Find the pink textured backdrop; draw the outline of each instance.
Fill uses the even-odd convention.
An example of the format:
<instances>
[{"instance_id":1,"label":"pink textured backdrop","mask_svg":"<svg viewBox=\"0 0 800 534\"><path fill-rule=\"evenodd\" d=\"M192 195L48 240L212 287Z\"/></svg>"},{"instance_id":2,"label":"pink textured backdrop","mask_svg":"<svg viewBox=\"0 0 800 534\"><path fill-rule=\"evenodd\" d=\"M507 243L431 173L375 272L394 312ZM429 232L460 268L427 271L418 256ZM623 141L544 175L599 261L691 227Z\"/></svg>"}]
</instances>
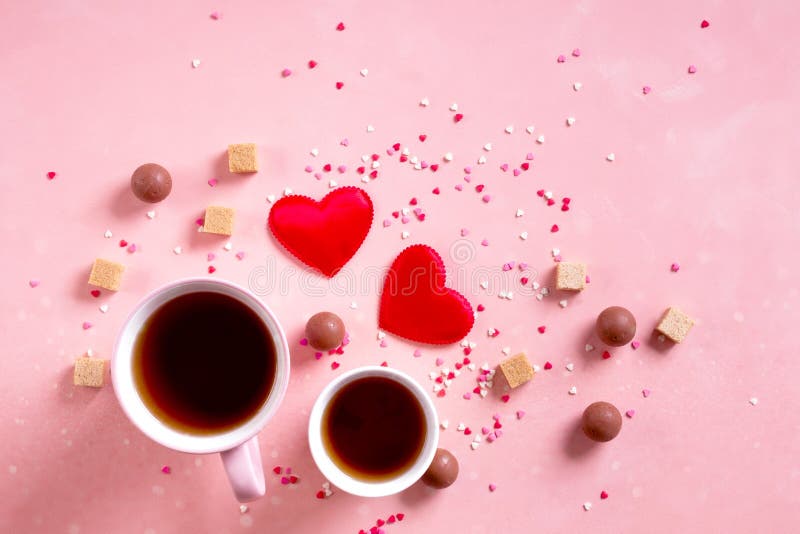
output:
<instances>
[{"instance_id":1,"label":"pink textured backdrop","mask_svg":"<svg viewBox=\"0 0 800 534\"><path fill-rule=\"evenodd\" d=\"M406 520L384 527L390 532L786 532L800 524L800 407L798 396L797 168L800 62L796 53L798 8L793 2L700 1L436 2L132 2L4 0L0 20L0 227L3 237L1 320L0 531L35 533L311 532L354 533L400 511ZM441 418L451 421L440 441L460 458L461 476L452 488L436 493L418 485L397 496L368 501L338 492L324 502L314 497L322 482L304 439L307 415L318 392L337 372L385 360L429 386L437 355L451 365L461 356L460 347L422 348L390 336L384 349L376 341L376 291L346 292L312 276L321 297L302 289L297 277L263 297L283 321L293 349L293 374L284 406L260 437L265 466L291 466L302 481L286 487L268 470L268 495L241 515L217 457L176 454L149 441L124 418L110 386L98 391L71 386L71 361L89 347L109 358L115 335L130 309L146 292L173 279L207 273L206 253L216 252L216 276L247 285L251 273L272 264L275 273L298 267L265 232L269 196L287 188L320 198L330 180L358 186L360 155L381 153L380 178L366 186L377 208L374 228L349 267L352 273L385 266L409 243L427 243L442 252L455 287L486 307L468 338L477 343L471 359L496 364L506 346L553 365L503 403L497 395L466 401L460 396L475 385L469 371L456 379L445 398L435 400ZM489 292L468 284L509 261L528 262L542 284L551 284L551 248L589 264L592 284L561 310L556 294L539 302L519 287L518 270L496 277ZM322 308L341 313L353 338L336 371L297 345L305 319ZM612 360L603 360L589 332L597 312L611 304L627 305L637 316L642 347L614 349ZM600 398L636 412L614 442L589 448L574 431L583 407ZM173 192L150 221L126 185L133 168L149 160L166 165L176 181ZM685 343L666 351L652 345L649 333L665 307L675 303L698 320ZM230 205L239 211L232 252L223 251L224 240L195 233L194 221L208 204ZM123 262L128 267L120 293L93 298L85 281L97 256ZM253 177L228 175L225 146L240 141L258 142L263 169ZM503 416L505 436L472 452L470 439L454 429L461 420L477 431L497 411ZM384 151L397 141L440 170L415 171ZM390 216L416 196L428 219L404 225ZM543 204L538 188L573 198L569 213ZM528 151L535 153L533 168L517 177L498 168L504 162L517 167ZM303 168L347 164L318 181ZM504 282L516 292L510 301L495 296ZM449 252L454 243L470 256L462 264ZM119 238L138 244L134 255L117 246ZM457 102L464 121L454 124L450 103ZM464 166L473 165L473 183L463 183ZM485 183L488 205L473 190Z\"/></svg>"}]
</instances>

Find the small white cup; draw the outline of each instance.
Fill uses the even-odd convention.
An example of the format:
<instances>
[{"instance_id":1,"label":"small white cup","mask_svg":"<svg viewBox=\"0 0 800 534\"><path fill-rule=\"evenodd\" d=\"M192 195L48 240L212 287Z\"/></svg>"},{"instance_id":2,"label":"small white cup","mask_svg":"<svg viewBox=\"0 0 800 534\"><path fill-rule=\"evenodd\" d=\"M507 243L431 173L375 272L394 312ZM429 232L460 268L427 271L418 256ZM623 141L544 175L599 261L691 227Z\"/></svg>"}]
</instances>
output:
<instances>
[{"instance_id":1,"label":"small white cup","mask_svg":"<svg viewBox=\"0 0 800 534\"><path fill-rule=\"evenodd\" d=\"M111 374L114 391L123 410L134 424L143 432L158 443L175 450L191 453L220 453L229 479L238 501L245 502L259 498L265 494L265 482L258 442L257 435L275 413L283 398L289 382L290 362L288 345L284 332L273 313L253 294L240 286L219 279L191 278L174 282L156 290L142 300L126 320L117 339L111 361ZM134 381L133 368L134 345L139 332L146 321L156 309L166 302L182 295L196 292L217 292L234 298L248 307L260 317L272 337L276 352L276 373L272 388L265 403L252 417L235 428L214 434L198 435L183 433L167 425L155 416L145 405Z\"/></svg>"},{"instance_id":2,"label":"small white cup","mask_svg":"<svg viewBox=\"0 0 800 534\"><path fill-rule=\"evenodd\" d=\"M431 464L437 448L439 433L436 411L432 400L419 384L408 375L395 369L379 366L364 366L344 373L330 382L322 391L318 397L311 412L308 430L309 444L313 459L324 476L334 485L342 490L355 495L367 497L380 497L395 494L407 488L419 480ZM349 383L362 378L375 376L391 379L406 387L414 396L420 404L423 410L426 428L426 437L421 451L416 460L409 468L392 479L381 481L367 481L354 478L339 468L331 458L322 441L322 419L326 409L336 393Z\"/></svg>"}]
</instances>

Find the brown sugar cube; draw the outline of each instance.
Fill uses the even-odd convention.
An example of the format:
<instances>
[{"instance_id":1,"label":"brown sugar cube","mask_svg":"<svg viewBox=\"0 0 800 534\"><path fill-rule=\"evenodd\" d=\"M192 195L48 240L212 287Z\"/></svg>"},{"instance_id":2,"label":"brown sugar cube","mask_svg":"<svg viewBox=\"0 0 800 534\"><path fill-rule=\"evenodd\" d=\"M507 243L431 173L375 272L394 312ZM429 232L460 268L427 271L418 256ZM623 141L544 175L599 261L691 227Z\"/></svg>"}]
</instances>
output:
<instances>
[{"instance_id":1,"label":"brown sugar cube","mask_svg":"<svg viewBox=\"0 0 800 534\"><path fill-rule=\"evenodd\" d=\"M83 356L76 359L74 368L73 381L74 385L79 386L95 387L98 388L104 386L105 371L107 360L87 356Z\"/></svg>"},{"instance_id":2,"label":"brown sugar cube","mask_svg":"<svg viewBox=\"0 0 800 534\"><path fill-rule=\"evenodd\" d=\"M232 236L235 211L235 209L216 206L208 206L205 213L204 223L202 228L202 232Z\"/></svg>"},{"instance_id":3,"label":"brown sugar cube","mask_svg":"<svg viewBox=\"0 0 800 534\"><path fill-rule=\"evenodd\" d=\"M499 368L511 388L515 388L522 384L527 382L533 378L534 374L533 368L524 353L520 353L506 359L499 364Z\"/></svg>"},{"instance_id":4,"label":"brown sugar cube","mask_svg":"<svg viewBox=\"0 0 800 534\"><path fill-rule=\"evenodd\" d=\"M665 312L661 320L655 329L676 343L680 343L688 334L694 324L694 320L677 308L675 307L670 307Z\"/></svg>"},{"instance_id":5,"label":"brown sugar cube","mask_svg":"<svg viewBox=\"0 0 800 534\"><path fill-rule=\"evenodd\" d=\"M585 287L586 279L586 265L581 263L577 263L559 262L556 267L556 288L560 290L582 291Z\"/></svg>"},{"instance_id":6,"label":"brown sugar cube","mask_svg":"<svg viewBox=\"0 0 800 534\"><path fill-rule=\"evenodd\" d=\"M122 274L125 268L124 265L99 258L94 261L88 281L89 284L113 291L117 291L120 287Z\"/></svg>"},{"instance_id":7,"label":"brown sugar cube","mask_svg":"<svg viewBox=\"0 0 800 534\"><path fill-rule=\"evenodd\" d=\"M251 143L245 143L243 144L232 144L228 146L229 171L232 173L253 173L258 171L258 166L256 150L256 145Z\"/></svg>"}]
</instances>

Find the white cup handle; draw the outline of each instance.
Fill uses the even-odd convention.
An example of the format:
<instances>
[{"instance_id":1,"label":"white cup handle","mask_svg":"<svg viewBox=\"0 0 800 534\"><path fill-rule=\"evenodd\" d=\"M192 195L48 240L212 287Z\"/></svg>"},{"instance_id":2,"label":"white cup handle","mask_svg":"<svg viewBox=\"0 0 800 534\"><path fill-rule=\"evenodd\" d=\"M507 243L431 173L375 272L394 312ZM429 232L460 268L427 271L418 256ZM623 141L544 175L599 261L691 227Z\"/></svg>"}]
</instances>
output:
<instances>
[{"instance_id":1,"label":"white cup handle","mask_svg":"<svg viewBox=\"0 0 800 534\"><path fill-rule=\"evenodd\" d=\"M226 472L238 502L247 502L255 500L265 495L265 479L258 442L259 437L255 436L237 447L220 453Z\"/></svg>"}]
</instances>

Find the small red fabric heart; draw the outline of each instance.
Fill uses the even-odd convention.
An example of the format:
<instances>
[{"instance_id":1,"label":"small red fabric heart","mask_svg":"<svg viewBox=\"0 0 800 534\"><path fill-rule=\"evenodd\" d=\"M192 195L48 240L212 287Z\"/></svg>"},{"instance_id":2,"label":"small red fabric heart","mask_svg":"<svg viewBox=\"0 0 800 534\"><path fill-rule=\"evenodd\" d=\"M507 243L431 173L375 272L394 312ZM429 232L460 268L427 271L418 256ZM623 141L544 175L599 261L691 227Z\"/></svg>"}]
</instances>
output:
<instances>
[{"instance_id":1,"label":"small red fabric heart","mask_svg":"<svg viewBox=\"0 0 800 534\"><path fill-rule=\"evenodd\" d=\"M434 344L450 344L461 340L469 333L474 323L474 315L471 305L463 295L445 286L446 272L444 264L439 254L431 247L424 245L414 245L402 251L394 261L386 277L381 298L379 316L379 327L384 330L413 341Z\"/></svg>"},{"instance_id":2,"label":"small red fabric heart","mask_svg":"<svg viewBox=\"0 0 800 534\"><path fill-rule=\"evenodd\" d=\"M286 196L275 202L269 214L268 225L275 238L295 257L329 277L334 276L352 257L360 247L369 232L373 218L373 206L370 198L365 191L356 187L342 187L331 192L318 202L311 198L300 195Z\"/></svg>"}]
</instances>

